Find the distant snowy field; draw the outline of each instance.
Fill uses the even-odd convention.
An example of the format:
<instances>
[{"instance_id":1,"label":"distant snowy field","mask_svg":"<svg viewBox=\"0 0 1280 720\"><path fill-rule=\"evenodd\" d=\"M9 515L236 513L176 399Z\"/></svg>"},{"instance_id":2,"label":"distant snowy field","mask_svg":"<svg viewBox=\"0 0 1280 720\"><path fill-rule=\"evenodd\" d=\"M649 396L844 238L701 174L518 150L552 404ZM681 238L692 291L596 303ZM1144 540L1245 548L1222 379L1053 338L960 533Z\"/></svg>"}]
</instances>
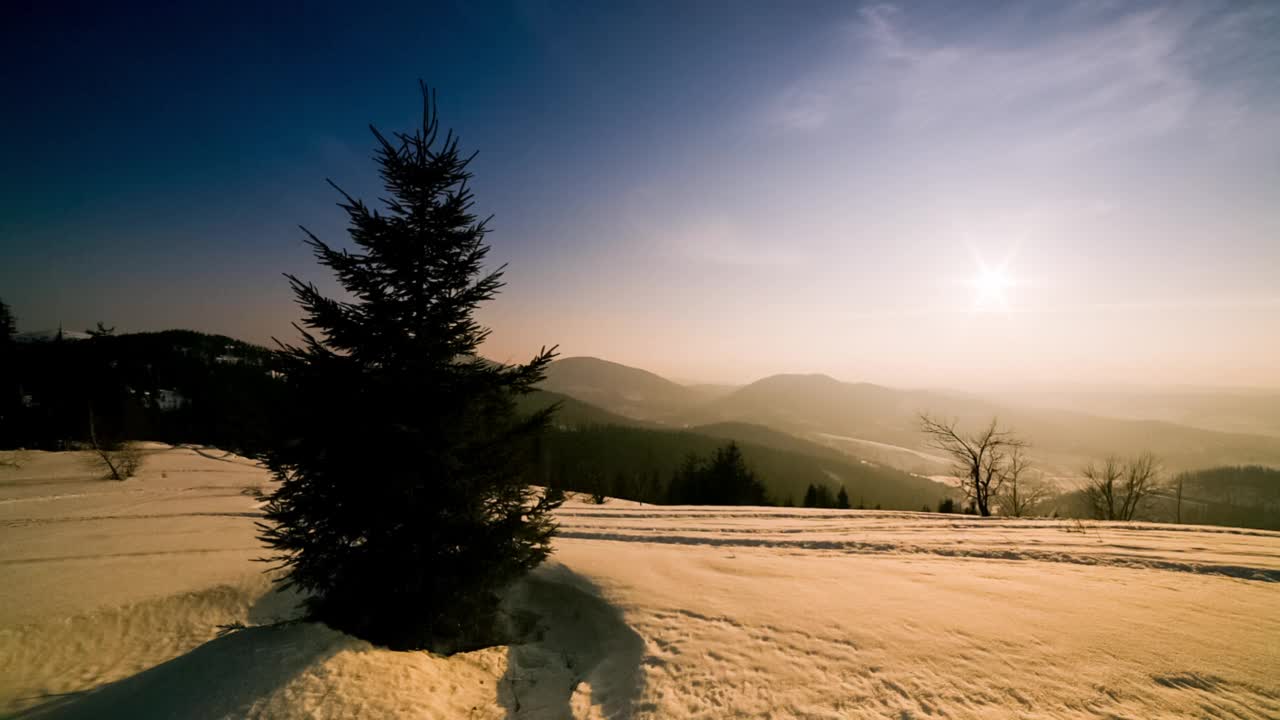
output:
<instances>
[{"instance_id":1,"label":"distant snowy field","mask_svg":"<svg viewBox=\"0 0 1280 720\"><path fill-rule=\"evenodd\" d=\"M566 504L554 559L513 591L509 603L540 615L540 636L525 644L445 657L385 651L315 624L265 625L290 616L295 598L272 592L253 527L270 476L249 461L220 452L153 445L138 478L122 483L97 480L78 454L26 453L0 469L0 717L330 718L1280 718L1280 533L1191 526L996 520L897 512L643 506L628 502ZM219 635L219 627L238 623L250 627Z\"/></svg>"}]
</instances>

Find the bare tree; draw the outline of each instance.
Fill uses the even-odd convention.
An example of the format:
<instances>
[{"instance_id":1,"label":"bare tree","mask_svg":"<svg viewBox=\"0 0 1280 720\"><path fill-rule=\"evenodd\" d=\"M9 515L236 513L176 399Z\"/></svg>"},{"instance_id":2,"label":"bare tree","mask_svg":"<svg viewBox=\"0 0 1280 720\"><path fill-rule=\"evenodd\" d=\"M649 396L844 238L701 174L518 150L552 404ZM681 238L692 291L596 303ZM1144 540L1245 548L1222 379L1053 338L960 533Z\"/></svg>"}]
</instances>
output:
<instances>
[{"instance_id":1,"label":"bare tree","mask_svg":"<svg viewBox=\"0 0 1280 720\"><path fill-rule=\"evenodd\" d=\"M89 429L90 443L93 454L90 461L91 466L103 471L106 478L121 481L133 476L141 465L141 453L134 443L123 441L107 441L99 439L92 409L90 407L89 420Z\"/></svg>"},{"instance_id":2,"label":"bare tree","mask_svg":"<svg viewBox=\"0 0 1280 720\"><path fill-rule=\"evenodd\" d=\"M1130 521L1144 508L1151 493L1155 490L1159 469L1158 461L1153 454L1146 452L1134 458L1123 460L1113 456L1107 458L1101 465L1089 464L1083 471L1085 481L1082 491L1096 519Z\"/></svg>"},{"instance_id":3,"label":"bare tree","mask_svg":"<svg viewBox=\"0 0 1280 720\"><path fill-rule=\"evenodd\" d=\"M87 329L86 333L95 338L102 337L110 337L114 335L115 330L115 326L106 327L102 321L98 321L96 325L96 329Z\"/></svg>"},{"instance_id":4,"label":"bare tree","mask_svg":"<svg viewBox=\"0 0 1280 720\"><path fill-rule=\"evenodd\" d=\"M982 430L973 434L963 434L957 428L957 421L943 422L922 413L919 417L922 432L928 436L928 445L948 455L954 461L954 471L959 480L959 487L981 516L990 516L993 502L998 496L1009 474L1011 463L1016 453L1018 466L1025 467L1020 451L1026 447L1026 442L1016 437L1011 431L1000 429L995 418Z\"/></svg>"},{"instance_id":5,"label":"bare tree","mask_svg":"<svg viewBox=\"0 0 1280 720\"><path fill-rule=\"evenodd\" d=\"M996 502L1002 515L1014 517L1024 517L1052 494L1050 487L1040 479L1031 478L1028 472L1030 465L1022 451L1022 447L1014 447L1010 453L1000 491Z\"/></svg>"},{"instance_id":6,"label":"bare tree","mask_svg":"<svg viewBox=\"0 0 1280 720\"><path fill-rule=\"evenodd\" d=\"M108 447L95 446L92 460L94 466L104 471L104 478L120 481L126 480L134 475L140 467L142 460L141 452L135 444L130 442L121 442Z\"/></svg>"}]
</instances>

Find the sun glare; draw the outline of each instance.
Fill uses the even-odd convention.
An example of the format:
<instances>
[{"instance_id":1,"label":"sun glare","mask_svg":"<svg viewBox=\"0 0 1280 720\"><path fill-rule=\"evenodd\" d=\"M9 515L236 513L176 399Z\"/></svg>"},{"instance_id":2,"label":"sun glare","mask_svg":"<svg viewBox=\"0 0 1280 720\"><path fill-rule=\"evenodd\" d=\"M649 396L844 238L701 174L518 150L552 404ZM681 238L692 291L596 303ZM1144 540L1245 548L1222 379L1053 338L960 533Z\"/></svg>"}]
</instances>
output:
<instances>
[{"instance_id":1,"label":"sun glare","mask_svg":"<svg viewBox=\"0 0 1280 720\"><path fill-rule=\"evenodd\" d=\"M1005 267L989 267L981 263L971 284L975 292L975 308L987 310L996 309L1008 309L1008 290L1013 284L1012 278Z\"/></svg>"}]
</instances>

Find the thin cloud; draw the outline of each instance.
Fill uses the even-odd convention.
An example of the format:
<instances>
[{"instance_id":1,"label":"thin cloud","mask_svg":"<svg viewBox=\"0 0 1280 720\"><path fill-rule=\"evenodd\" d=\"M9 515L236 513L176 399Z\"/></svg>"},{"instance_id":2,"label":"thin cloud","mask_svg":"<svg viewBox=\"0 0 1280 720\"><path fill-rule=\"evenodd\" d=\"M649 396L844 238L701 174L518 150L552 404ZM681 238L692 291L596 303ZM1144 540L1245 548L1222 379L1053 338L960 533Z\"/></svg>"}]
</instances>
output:
<instances>
[{"instance_id":1,"label":"thin cloud","mask_svg":"<svg viewBox=\"0 0 1280 720\"><path fill-rule=\"evenodd\" d=\"M1191 129L1229 143L1233 134L1223 127L1255 134L1276 120L1276 107L1257 104L1250 89L1277 68L1273 51L1266 51L1265 28L1275 24L1275 13L1263 7L1230 5L1216 14L1201 6L1134 11L1119 16L1099 14L1095 4L1081 3L1052 17L989 28L985 32L939 39L918 26L922 19L887 3L865 7L855 16L846 45L831 52L827 61L780 92L768 115L770 123L791 131L847 130L875 117L896 131L929 143L996 143L1023 156L1067 156ZM1217 74L1212 83L1200 76Z\"/></svg>"}]
</instances>

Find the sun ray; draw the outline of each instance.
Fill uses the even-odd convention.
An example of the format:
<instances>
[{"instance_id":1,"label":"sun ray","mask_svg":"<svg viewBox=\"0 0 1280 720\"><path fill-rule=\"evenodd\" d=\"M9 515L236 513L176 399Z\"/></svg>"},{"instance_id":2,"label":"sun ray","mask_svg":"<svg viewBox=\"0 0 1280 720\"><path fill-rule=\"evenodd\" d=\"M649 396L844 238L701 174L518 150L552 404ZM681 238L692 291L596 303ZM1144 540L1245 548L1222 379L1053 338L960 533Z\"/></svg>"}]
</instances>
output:
<instances>
[{"instance_id":1,"label":"sun ray","mask_svg":"<svg viewBox=\"0 0 1280 720\"><path fill-rule=\"evenodd\" d=\"M973 289L973 311L1009 311L1009 290L1015 285L1007 260L999 264L989 264L979 255L975 253L975 272L967 284Z\"/></svg>"}]
</instances>

